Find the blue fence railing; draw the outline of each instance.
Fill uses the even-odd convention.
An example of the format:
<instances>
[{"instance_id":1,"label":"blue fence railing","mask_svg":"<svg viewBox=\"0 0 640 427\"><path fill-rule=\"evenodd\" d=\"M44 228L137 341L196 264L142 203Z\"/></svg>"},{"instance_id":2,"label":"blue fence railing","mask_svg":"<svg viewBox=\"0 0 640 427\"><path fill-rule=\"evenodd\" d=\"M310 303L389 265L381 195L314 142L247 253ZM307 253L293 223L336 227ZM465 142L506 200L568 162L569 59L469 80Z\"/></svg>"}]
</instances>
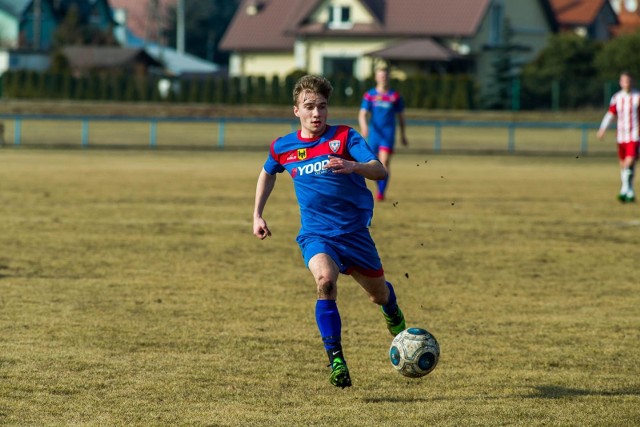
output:
<instances>
[{"instance_id":1,"label":"blue fence railing","mask_svg":"<svg viewBox=\"0 0 640 427\"><path fill-rule=\"evenodd\" d=\"M158 124L163 123L208 123L218 125L217 138L212 138L212 145L223 149L226 145L226 124L284 124L289 126L293 132L299 125L299 121L295 119L265 118L249 118L161 117L100 116L33 115L0 114L0 120L13 120L14 126L13 145L18 146L22 144L22 132L23 122L42 120L55 121L80 122L80 145L87 148L90 143L90 123L95 122L130 122L147 123L149 127L148 146L152 148L158 146ZM581 154L587 154L589 147L589 131L597 130L598 124L573 122L529 122L507 121L477 121L455 120L407 120L407 126L415 127L433 128L433 144L431 148L434 152L441 152L443 144L443 128L495 128L507 130L506 151L513 154L516 150L517 130L522 129L565 129L576 130L580 131L579 150ZM358 123L354 120L340 120L340 122L354 126Z\"/></svg>"}]
</instances>

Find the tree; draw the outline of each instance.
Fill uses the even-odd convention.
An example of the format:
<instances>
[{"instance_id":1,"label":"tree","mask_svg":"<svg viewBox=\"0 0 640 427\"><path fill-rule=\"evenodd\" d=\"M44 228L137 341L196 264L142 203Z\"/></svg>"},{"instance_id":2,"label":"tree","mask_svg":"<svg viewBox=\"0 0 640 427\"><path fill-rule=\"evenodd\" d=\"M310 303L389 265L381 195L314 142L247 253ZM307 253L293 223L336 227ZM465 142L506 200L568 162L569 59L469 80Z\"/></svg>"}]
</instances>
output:
<instances>
[{"instance_id":1,"label":"tree","mask_svg":"<svg viewBox=\"0 0 640 427\"><path fill-rule=\"evenodd\" d=\"M103 30L92 25L83 18L77 4L72 4L64 12L64 19L54 33L53 37L54 41L53 45L55 50L67 45L118 45L112 34L112 29Z\"/></svg>"},{"instance_id":2,"label":"tree","mask_svg":"<svg viewBox=\"0 0 640 427\"><path fill-rule=\"evenodd\" d=\"M624 70L628 71L637 78L640 77L640 57L638 53L640 50L640 32L636 32L628 35L622 35L611 40L605 44L595 57L595 65L599 74L604 80L617 81L620 72Z\"/></svg>"},{"instance_id":3,"label":"tree","mask_svg":"<svg viewBox=\"0 0 640 427\"><path fill-rule=\"evenodd\" d=\"M503 26L502 40L498 45L487 47L486 50L493 53L492 60L492 79L487 92L484 97L483 102L485 108L496 109L510 109L512 105L513 90L513 82L517 73L517 69L521 64L516 57L516 53L530 50L529 47L517 44L513 41L514 32L509 20L505 18Z\"/></svg>"},{"instance_id":4,"label":"tree","mask_svg":"<svg viewBox=\"0 0 640 427\"><path fill-rule=\"evenodd\" d=\"M551 104L553 85L562 92L562 96L555 94L556 98L562 99L563 107L574 107L597 103L601 95L600 84L597 78L598 73L593 61L600 47L598 43L571 33L564 33L551 36L547 45L533 62L524 67L522 74L522 84L525 101L528 107L533 108Z\"/></svg>"},{"instance_id":5,"label":"tree","mask_svg":"<svg viewBox=\"0 0 640 427\"><path fill-rule=\"evenodd\" d=\"M216 63L228 63L229 53L218 50L218 45L239 5L240 0L185 0L185 50L189 53ZM164 30L169 45L175 46L177 38L176 27L176 7L171 7L169 11L168 27Z\"/></svg>"}]
</instances>

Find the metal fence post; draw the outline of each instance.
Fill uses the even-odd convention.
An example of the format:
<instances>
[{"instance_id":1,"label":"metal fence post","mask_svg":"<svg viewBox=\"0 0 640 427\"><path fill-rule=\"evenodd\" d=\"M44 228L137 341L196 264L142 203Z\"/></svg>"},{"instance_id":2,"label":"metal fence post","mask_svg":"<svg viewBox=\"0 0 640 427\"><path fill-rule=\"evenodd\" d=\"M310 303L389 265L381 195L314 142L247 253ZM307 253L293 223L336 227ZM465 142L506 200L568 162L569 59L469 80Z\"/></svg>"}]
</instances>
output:
<instances>
[{"instance_id":1,"label":"metal fence post","mask_svg":"<svg viewBox=\"0 0 640 427\"><path fill-rule=\"evenodd\" d=\"M225 123L223 119L218 120L218 145L219 149L224 147L225 129Z\"/></svg>"},{"instance_id":2,"label":"metal fence post","mask_svg":"<svg viewBox=\"0 0 640 427\"><path fill-rule=\"evenodd\" d=\"M514 153L515 151L515 124L511 122L508 126L508 152L510 153Z\"/></svg>"},{"instance_id":3,"label":"metal fence post","mask_svg":"<svg viewBox=\"0 0 640 427\"><path fill-rule=\"evenodd\" d=\"M21 143L21 129L22 121L19 117L15 119L14 134L14 145L20 145Z\"/></svg>"},{"instance_id":4,"label":"metal fence post","mask_svg":"<svg viewBox=\"0 0 640 427\"><path fill-rule=\"evenodd\" d=\"M434 146L434 151L436 152L440 152L441 148L441 128L442 126L440 121L439 121L435 123L435 127Z\"/></svg>"},{"instance_id":5,"label":"metal fence post","mask_svg":"<svg viewBox=\"0 0 640 427\"><path fill-rule=\"evenodd\" d=\"M88 146L89 136L89 123L87 119L82 120L82 137L81 144L84 148Z\"/></svg>"},{"instance_id":6,"label":"metal fence post","mask_svg":"<svg viewBox=\"0 0 640 427\"><path fill-rule=\"evenodd\" d=\"M154 119L150 121L150 139L149 143L150 147L155 148L157 145L157 120Z\"/></svg>"},{"instance_id":7,"label":"metal fence post","mask_svg":"<svg viewBox=\"0 0 640 427\"><path fill-rule=\"evenodd\" d=\"M581 149L580 151L582 155L586 155L588 150L588 134L587 125L583 123L582 128L582 132Z\"/></svg>"}]
</instances>

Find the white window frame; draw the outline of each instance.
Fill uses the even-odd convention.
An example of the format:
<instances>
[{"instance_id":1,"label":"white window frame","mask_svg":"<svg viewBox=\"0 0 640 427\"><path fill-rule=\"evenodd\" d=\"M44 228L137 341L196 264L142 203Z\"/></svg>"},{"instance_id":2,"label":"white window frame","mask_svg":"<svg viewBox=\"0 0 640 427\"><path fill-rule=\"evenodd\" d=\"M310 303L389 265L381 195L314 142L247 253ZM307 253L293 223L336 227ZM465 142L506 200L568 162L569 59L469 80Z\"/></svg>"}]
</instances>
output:
<instances>
[{"instance_id":1,"label":"white window frame","mask_svg":"<svg viewBox=\"0 0 640 427\"><path fill-rule=\"evenodd\" d=\"M329 14L329 19L327 24L328 28L333 29L351 29L353 26L351 6L334 4L329 6L330 11ZM343 11L346 10L349 16L347 21L343 21Z\"/></svg>"}]
</instances>

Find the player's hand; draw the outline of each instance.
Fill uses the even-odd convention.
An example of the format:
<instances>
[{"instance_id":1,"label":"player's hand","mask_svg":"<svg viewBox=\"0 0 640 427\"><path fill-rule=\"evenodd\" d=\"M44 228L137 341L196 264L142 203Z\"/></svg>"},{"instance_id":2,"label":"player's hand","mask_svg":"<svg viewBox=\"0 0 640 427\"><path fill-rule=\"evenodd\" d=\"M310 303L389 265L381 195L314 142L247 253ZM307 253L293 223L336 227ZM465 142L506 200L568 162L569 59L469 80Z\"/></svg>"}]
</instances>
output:
<instances>
[{"instance_id":1,"label":"player's hand","mask_svg":"<svg viewBox=\"0 0 640 427\"><path fill-rule=\"evenodd\" d=\"M408 141L406 137L407 136L402 136L401 141L402 145L406 147L407 145L408 147Z\"/></svg>"},{"instance_id":2,"label":"player's hand","mask_svg":"<svg viewBox=\"0 0 640 427\"><path fill-rule=\"evenodd\" d=\"M355 168L356 162L350 161L339 157L333 156L329 156L329 163L324 166L324 169L330 169L333 173L348 174L353 173Z\"/></svg>"},{"instance_id":3,"label":"player's hand","mask_svg":"<svg viewBox=\"0 0 640 427\"><path fill-rule=\"evenodd\" d=\"M597 133L597 135L598 139L602 140L604 136L605 131L601 129L599 129Z\"/></svg>"},{"instance_id":4,"label":"player's hand","mask_svg":"<svg viewBox=\"0 0 640 427\"><path fill-rule=\"evenodd\" d=\"M263 218L259 217L255 218L254 217L253 232L254 235L261 240L263 240L272 235L266 223Z\"/></svg>"}]
</instances>

